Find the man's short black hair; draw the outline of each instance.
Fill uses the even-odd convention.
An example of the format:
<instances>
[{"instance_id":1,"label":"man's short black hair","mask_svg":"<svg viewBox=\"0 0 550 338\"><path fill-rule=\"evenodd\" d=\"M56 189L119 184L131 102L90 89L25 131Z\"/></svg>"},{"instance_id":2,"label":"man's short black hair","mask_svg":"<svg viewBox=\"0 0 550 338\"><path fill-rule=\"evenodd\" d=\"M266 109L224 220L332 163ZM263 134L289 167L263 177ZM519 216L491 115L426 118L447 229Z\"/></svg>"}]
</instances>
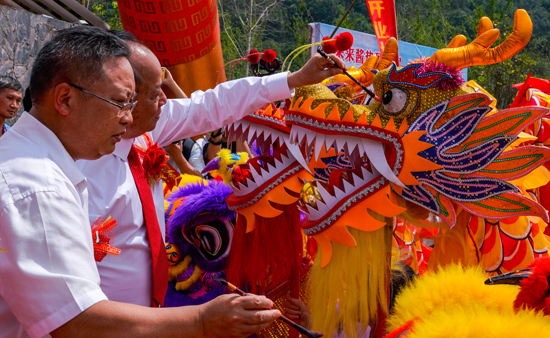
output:
<instances>
[{"instance_id":1,"label":"man's short black hair","mask_svg":"<svg viewBox=\"0 0 550 338\"><path fill-rule=\"evenodd\" d=\"M4 76L0 76L0 91L4 89L11 89L20 92L22 92L22 87L19 81L14 77L10 75L2 75Z\"/></svg>"},{"instance_id":2,"label":"man's short black hair","mask_svg":"<svg viewBox=\"0 0 550 338\"><path fill-rule=\"evenodd\" d=\"M34 105L40 102L44 93L49 89L61 83L74 83L83 87L88 87L104 76L103 65L107 60L123 57L128 58L130 51L125 42L107 31L96 27L86 26L76 26L71 28L56 32L52 39L43 46L36 59L31 72L30 89Z\"/></svg>"}]
</instances>

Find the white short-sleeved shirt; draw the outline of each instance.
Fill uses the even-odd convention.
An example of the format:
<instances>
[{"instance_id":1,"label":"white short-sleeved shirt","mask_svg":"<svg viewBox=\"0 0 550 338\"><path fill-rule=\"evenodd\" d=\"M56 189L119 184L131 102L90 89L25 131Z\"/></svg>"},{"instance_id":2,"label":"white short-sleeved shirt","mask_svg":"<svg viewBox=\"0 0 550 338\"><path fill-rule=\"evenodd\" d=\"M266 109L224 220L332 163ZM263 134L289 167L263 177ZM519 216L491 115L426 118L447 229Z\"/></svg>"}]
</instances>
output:
<instances>
[{"instance_id":1,"label":"white short-sleeved shirt","mask_svg":"<svg viewBox=\"0 0 550 338\"><path fill-rule=\"evenodd\" d=\"M127 161L127 157L134 140L123 140L116 145L114 153L93 161L76 161L88 179L90 206L90 223L99 217L113 216L118 225L114 228L115 238L110 244L122 250L119 256L107 256L97 264L101 279L101 287L110 300L147 306L151 306L152 294L152 286L151 257L146 228L143 223L143 213L140 199ZM194 92L189 99L168 100L167 104L162 107L162 113L155 129L148 135L161 147L178 140L211 131L238 120L270 102L287 99L291 96L287 81L287 72L261 78L246 78L222 83L212 90ZM165 232L164 211L164 199L161 181L153 187L153 197L160 226L163 236ZM141 136L134 141L144 145Z\"/></svg>"},{"instance_id":2,"label":"white short-sleeved shirt","mask_svg":"<svg viewBox=\"0 0 550 338\"><path fill-rule=\"evenodd\" d=\"M93 243L88 219L86 179L54 133L28 113L24 113L11 130L0 139L0 246L8 252L0 252L0 337L40 337L45 336L97 302L107 299L99 286L99 277L93 254Z\"/></svg>"}]
</instances>

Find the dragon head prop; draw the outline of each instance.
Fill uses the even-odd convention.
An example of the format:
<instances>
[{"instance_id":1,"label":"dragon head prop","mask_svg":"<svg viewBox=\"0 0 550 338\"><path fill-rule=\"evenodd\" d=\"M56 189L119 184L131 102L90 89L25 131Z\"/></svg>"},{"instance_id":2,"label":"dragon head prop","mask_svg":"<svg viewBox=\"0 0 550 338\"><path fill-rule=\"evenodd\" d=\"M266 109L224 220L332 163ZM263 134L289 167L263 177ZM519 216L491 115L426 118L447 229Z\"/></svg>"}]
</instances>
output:
<instances>
[{"instance_id":1,"label":"dragon head prop","mask_svg":"<svg viewBox=\"0 0 550 338\"><path fill-rule=\"evenodd\" d=\"M391 65L387 69L376 70L372 81L377 97L370 106L354 105L348 101L337 97L325 87L318 85L299 89L286 115L287 124L291 126L290 149L303 165L314 162L309 159L332 147L345 153L355 169L332 172L328 182L312 182L316 189L315 201L301 205L308 217L303 226L305 233L317 239L323 252L323 266L329 263L331 255L331 241L350 246L357 245L346 227L367 231L376 230L385 224L376 214L386 217L394 217L417 205L438 216L451 227L455 224L457 212L464 210L478 216L493 219L502 219L525 215L548 219L546 211L536 202L519 194L519 189L506 181L522 177L549 160L550 152L546 149L534 146L513 147L521 131L547 113L547 109L540 107L514 108L498 112L494 110L491 98L470 85L464 85L457 70L474 65L496 63L513 56L529 41L531 30L531 22L526 12L518 9L515 19L514 31L500 46L489 48L498 36L498 29L483 30L470 45L440 50L429 58L418 60L402 68Z\"/></svg>"},{"instance_id":2,"label":"dragon head prop","mask_svg":"<svg viewBox=\"0 0 550 338\"><path fill-rule=\"evenodd\" d=\"M313 272L312 310L314 329L328 333L343 327L353 337L356 322L377 327L387 306L385 291L391 243L391 228L396 216L418 220L437 219L437 226L448 229L454 227L462 211L486 219L500 220L523 216L549 220L546 210L509 181L524 177L550 159L550 152L546 148L523 144L519 133L549 112L545 107L523 107L497 111L493 98L472 82L464 84L459 71L467 67L501 62L515 55L528 43L532 30L532 22L525 11L517 10L512 34L497 47L491 48L499 34L490 21L482 19L478 28L478 37L470 44L460 37L452 40L449 47L438 51L432 57L416 60L400 69L392 62L397 52L397 41L389 42L379 59L370 59L358 70L353 71L364 85L373 85L376 95L369 105L354 105L354 89L346 91L336 83L346 81L341 75L330 81L335 93L323 84L298 88L286 115L286 122L291 128L289 150L302 165L313 171L326 151L343 152L353 167L349 169L332 170L327 181L317 180L308 182L303 188L300 208L308 216L302 225L305 235L313 236L321 247Z\"/></svg>"}]
</instances>

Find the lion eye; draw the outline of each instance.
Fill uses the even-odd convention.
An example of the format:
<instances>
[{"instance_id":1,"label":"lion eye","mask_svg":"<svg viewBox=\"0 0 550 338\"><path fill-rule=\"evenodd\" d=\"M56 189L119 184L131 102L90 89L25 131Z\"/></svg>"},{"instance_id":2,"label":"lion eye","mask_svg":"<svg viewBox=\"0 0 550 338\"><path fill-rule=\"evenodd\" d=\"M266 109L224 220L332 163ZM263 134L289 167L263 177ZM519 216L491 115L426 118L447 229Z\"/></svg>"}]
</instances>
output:
<instances>
[{"instance_id":1,"label":"lion eye","mask_svg":"<svg viewBox=\"0 0 550 338\"><path fill-rule=\"evenodd\" d=\"M397 113L401 111L405 106L407 102L407 94L402 90L398 88L392 88L384 94L382 98L384 109L386 112L393 113Z\"/></svg>"}]
</instances>

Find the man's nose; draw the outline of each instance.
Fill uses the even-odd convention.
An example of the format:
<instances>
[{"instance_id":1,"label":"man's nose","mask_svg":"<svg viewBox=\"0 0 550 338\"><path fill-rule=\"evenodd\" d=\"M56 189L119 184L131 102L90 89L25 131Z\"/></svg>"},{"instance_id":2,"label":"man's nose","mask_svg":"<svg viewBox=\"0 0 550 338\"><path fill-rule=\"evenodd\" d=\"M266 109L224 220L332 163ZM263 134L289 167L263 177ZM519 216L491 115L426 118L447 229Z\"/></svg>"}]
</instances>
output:
<instances>
[{"instance_id":1,"label":"man's nose","mask_svg":"<svg viewBox=\"0 0 550 338\"><path fill-rule=\"evenodd\" d=\"M159 101L159 107L161 107L166 104L167 100L167 98L164 92L164 91L161 90L161 93Z\"/></svg>"}]
</instances>

